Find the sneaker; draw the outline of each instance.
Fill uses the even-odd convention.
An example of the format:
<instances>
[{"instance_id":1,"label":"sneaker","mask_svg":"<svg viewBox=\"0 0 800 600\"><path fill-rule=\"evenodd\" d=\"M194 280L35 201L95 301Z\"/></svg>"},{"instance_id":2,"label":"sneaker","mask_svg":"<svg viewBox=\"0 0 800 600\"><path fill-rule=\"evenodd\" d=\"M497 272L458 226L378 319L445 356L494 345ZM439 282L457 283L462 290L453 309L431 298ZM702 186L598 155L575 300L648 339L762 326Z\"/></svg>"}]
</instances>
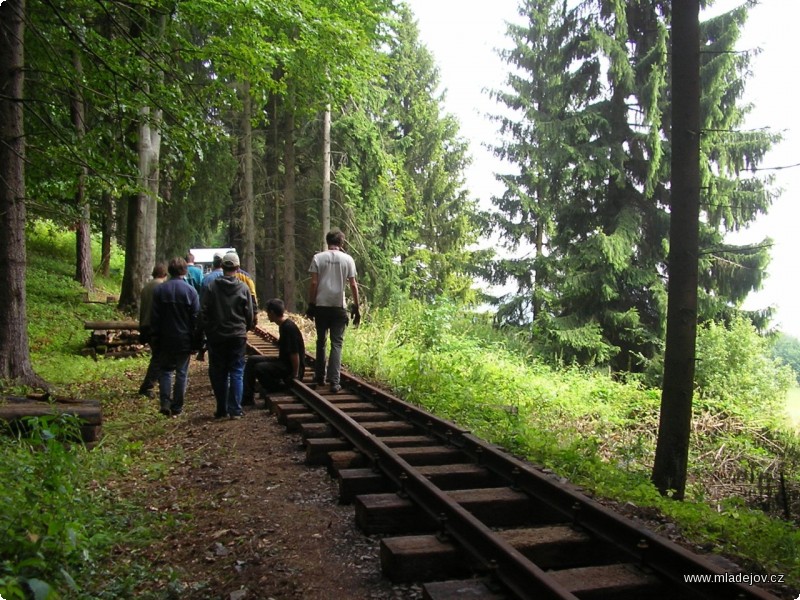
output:
<instances>
[{"instance_id":1,"label":"sneaker","mask_svg":"<svg viewBox=\"0 0 800 600\"><path fill-rule=\"evenodd\" d=\"M230 415L229 418L231 420L238 420L243 418L243 415L241 414L238 414L234 415Z\"/></svg>"},{"instance_id":2,"label":"sneaker","mask_svg":"<svg viewBox=\"0 0 800 600\"><path fill-rule=\"evenodd\" d=\"M143 396L150 399L154 399L155 397L155 393L151 389L149 390L141 389L138 391L138 395Z\"/></svg>"},{"instance_id":3,"label":"sneaker","mask_svg":"<svg viewBox=\"0 0 800 600\"><path fill-rule=\"evenodd\" d=\"M225 418L228 416L227 413L219 413L215 412L214 415L214 419L220 419Z\"/></svg>"},{"instance_id":4,"label":"sneaker","mask_svg":"<svg viewBox=\"0 0 800 600\"><path fill-rule=\"evenodd\" d=\"M163 415L169 417L171 416L171 412L169 408L161 408L159 412Z\"/></svg>"},{"instance_id":5,"label":"sneaker","mask_svg":"<svg viewBox=\"0 0 800 600\"><path fill-rule=\"evenodd\" d=\"M330 392L334 394L335 394L341 391L342 387L338 384L332 384L330 387Z\"/></svg>"}]
</instances>

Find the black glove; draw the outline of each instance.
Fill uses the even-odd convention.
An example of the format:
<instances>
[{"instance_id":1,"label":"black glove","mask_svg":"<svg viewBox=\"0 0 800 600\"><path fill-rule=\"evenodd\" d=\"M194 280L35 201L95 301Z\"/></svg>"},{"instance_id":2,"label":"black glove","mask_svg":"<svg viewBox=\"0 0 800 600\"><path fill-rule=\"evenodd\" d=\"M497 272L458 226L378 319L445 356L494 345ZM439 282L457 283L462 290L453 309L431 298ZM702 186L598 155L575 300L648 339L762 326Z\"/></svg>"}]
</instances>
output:
<instances>
[{"instance_id":1,"label":"black glove","mask_svg":"<svg viewBox=\"0 0 800 600\"><path fill-rule=\"evenodd\" d=\"M314 303L309 303L305 313L305 316L309 319L313 321L315 316L316 308L316 304Z\"/></svg>"},{"instance_id":2,"label":"black glove","mask_svg":"<svg viewBox=\"0 0 800 600\"><path fill-rule=\"evenodd\" d=\"M351 315L352 323L354 327L358 327L360 325L361 317L359 306L356 303L351 306Z\"/></svg>"},{"instance_id":3,"label":"black glove","mask_svg":"<svg viewBox=\"0 0 800 600\"><path fill-rule=\"evenodd\" d=\"M204 330L198 326L195 330L192 335L191 342L191 351L201 351L205 344L205 339Z\"/></svg>"}]
</instances>

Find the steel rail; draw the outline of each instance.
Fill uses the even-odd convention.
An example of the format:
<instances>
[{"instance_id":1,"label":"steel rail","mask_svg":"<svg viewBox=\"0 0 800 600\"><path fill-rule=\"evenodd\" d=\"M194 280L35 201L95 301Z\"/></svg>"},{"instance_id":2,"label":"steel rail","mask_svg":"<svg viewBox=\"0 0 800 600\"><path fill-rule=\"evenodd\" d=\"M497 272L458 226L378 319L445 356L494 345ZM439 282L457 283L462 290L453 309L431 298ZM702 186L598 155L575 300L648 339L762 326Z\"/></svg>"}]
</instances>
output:
<instances>
[{"instance_id":1,"label":"steel rail","mask_svg":"<svg viewBox=\"0 0 800 600\"><path fill-rule=\"evenodd\" d=\"M697 591L678 577L683 575L713 575L725 576L725 570L706 559L616 513L567 484L551 481L549 477L526 463L506 453L498 452L497 448L483 440L469 434L464 434L468 453L480 456L480 464L511 481L513 486L561 513L574 524L616 546L636 562L651 569L677 586ZM759 588L740 583L719 581L702 592L703 598L777 600L775 596Z\"/></svg>"},{"instance_id":2,"label":"steel rail","mask_svg":"<svg viewBox=\"0 0 800 600\"><path fill-rule=\"evenodd\" d=\"M359 450L373 460L373 464L395 483L401 493L405 494L434 519L438 520L447 534L464 547L521 600L579 600L575 596L553 580L541 569L493 532L474 516L429 481L416 469L401 458L385 444L346 414L303 383L295 381L292 387L296 394L313 410L332 425Z\"/></svg>"}]
</instances>

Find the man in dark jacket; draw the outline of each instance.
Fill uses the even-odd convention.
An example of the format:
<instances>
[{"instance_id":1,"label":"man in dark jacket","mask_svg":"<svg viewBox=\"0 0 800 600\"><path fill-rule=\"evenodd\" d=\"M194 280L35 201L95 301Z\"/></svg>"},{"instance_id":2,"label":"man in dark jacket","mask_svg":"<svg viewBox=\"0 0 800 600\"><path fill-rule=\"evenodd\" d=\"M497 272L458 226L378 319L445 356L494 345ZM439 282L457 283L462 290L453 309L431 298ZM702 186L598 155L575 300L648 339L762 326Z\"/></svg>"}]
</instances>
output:
<instances>
[{"instance_id":1,"label":"man in dark jacket","mask_svg":"<svg viewBox=\"0 0 800 600\"><path fill-rule=\"evenodd\" d=\"M197 291L184 278L187 272L187 266L184 258L174 258L169 261L168 270L170 279L154 288L150 320L151 345L157 354L159 367L160 407L161 414L176 416L182 413L186 388L188 383L188 369L190 357L194 344L197 317L200 309ZM174 374L174 388L171 382Z\"/></svg>"},{"instance_id":2,"label":"man in dark jacket","mask_svg":"<svg viewBox=\"0 0 800 600\"><path fill-rule=\"evenodd\" d=\"M221 263L223 274L212 281L203 295L201 318L207 341L209 358L209 377L216 400L216 410L213 416L220 418L227 416L233 419L243 416L242 408L243 374L245 358L247 332L255 327L256 319L254 302L248 287L235 276L240 264L238 255L233 251L224 255Z\"/></svg>"},{"instance_id":3,"label":"man in dark jacket","mask_svg":"<svg viewBox=\"0 0 800 600\"><path fill-rule=\"evenodd\" d=\"M166 281L167 275L167 266L162 262L158 262L152 272L152 278L142 289L140 294L139 341L143 344L151 344L151 313L154 289ZM153 389L159 378L159 365L157 352L151 347L151 356L146 374L140 386L138 394L154 399Z\"/></svg>"}]
</instances>

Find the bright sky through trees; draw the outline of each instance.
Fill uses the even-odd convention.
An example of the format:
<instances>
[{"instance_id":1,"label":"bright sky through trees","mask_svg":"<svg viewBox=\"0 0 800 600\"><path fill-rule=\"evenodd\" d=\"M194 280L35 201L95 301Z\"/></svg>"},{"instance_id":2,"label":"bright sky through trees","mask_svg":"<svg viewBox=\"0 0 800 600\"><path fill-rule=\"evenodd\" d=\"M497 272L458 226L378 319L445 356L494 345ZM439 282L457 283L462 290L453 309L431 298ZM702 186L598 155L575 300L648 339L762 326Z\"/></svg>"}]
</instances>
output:
<instances>
[{"instance_id":1,"label":"bright sky through trees","mask_svg":"<svg viewBox=\"0 0 800 600\"><path fill-rule=\"evenodd\" d=\"M800 286L800 172L800 117L796 94L800 89L796 76L795 24L800 16L800 4L794 0L765 0L752 10L740 44L741 50L759 48L763 51L752 62L753 76L748 85L746 99L755 106L747 122L751 129L767 127L783 132L785 140L770 152L761 167L775 169L776 185L784 190L766 217L762 217L749 231L738 233L734 241L757 242L769 235L774 241L769 276L762 291L749 298L745 308L759 308L774 304L778 309L774 324L790 335L800 338L800 301L797 297ZM441 71L442 84L446 91L446 110L456 115L462 125L462 135L470 140L474 164L466 171L470 191L487 207L491 195L501 193L502 187L494 180L493 173L505 170L483 145L495 141L496 127L483 115L500 110L483 90L502 86L506 69L494 49L509 46L505 34L505 22L518 20L516 0L407 0L418 20L421 39L432 52ZM729 0L717 2L719 10L739 5Z\"/></svg>"}]
</instances>

